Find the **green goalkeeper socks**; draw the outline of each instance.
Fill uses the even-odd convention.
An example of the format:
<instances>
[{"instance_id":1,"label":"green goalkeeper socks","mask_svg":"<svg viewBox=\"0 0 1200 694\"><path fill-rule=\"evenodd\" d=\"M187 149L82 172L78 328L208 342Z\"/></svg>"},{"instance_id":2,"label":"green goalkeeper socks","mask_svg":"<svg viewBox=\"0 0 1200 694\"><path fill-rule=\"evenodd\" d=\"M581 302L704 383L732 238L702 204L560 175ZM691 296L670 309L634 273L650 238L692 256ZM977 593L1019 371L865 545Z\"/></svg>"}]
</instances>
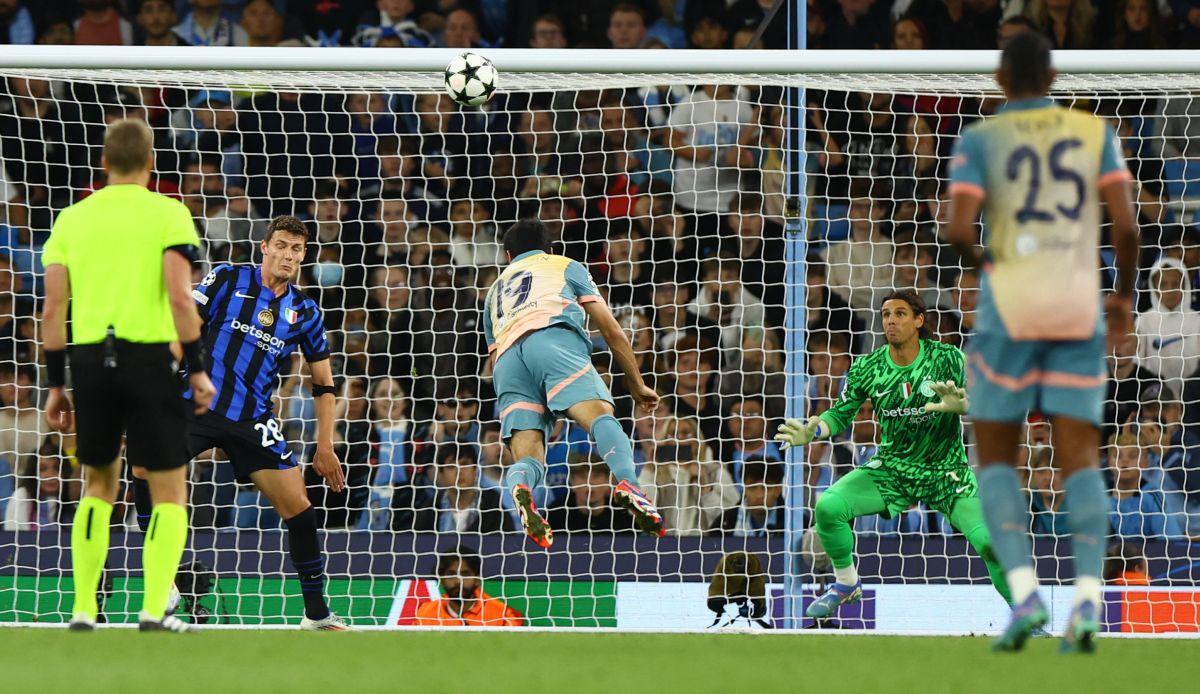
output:
<instances>
[{"instance_id":1,"label":"green goalkeeper socks","mask_svg":"<svg viewBox=\"0 0 1200 694\"><path fill-rule=\"evenodd\" d=\"M170 503L159 503L154 506L143 549L144 596L142 611L144 617L157 620L163 619L170 589L173 584L186 541L188 520L186 509L182 506Z\"/></svg>"},{"instance_id":2,"label":"green goalkeeper socks","mask_svg":"<svg viewBox=\"0 0 1200 694\"><path fill-rule=\"evenodd\" d=\"M113 506L97 497L85 496L80 502L73 522L71 544L73 581L75 593L73 611L73 616L84 616L93 621L98 617L97 592L109 545L109 527Z\"/></svg>"}]
</instances>

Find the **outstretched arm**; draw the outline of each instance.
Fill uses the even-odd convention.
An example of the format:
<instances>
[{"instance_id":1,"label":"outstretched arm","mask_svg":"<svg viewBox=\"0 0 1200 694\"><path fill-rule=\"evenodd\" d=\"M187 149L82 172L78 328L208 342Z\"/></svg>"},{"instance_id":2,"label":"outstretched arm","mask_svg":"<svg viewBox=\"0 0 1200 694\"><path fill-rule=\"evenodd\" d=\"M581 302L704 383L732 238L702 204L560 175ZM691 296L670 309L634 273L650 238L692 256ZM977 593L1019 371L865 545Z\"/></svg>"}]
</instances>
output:
<instances>
[{"instance_id":1,"label":"outstretched arm","mask_svg":"<svg viewBox=\"0 0 1200 694\"><path fill-rule=\"evenodd\" d=\"M608 307L603 301L592 301L582 305L589 317L609 346L614 358L624 373L626 384L631 394L646 412L653 411L657 406L660 398L656 391L646 385L636 360L631 343Z\"/></svg>"},{"instance_id":2,"label":"outstretched arm","mask_svg":"<svg viewBox=\"0 0 1200 694\"><path fill-rule=\"evenodd\" d=\"M324 478L332 491L337 492L345 487L345 479L341 464L333 448L333 437L335 421L335 411L337 402L331 365L329 358L309 363L312 388L317 418L317 435L316 450L313 462L314 469Z\"/></svg>"},{"instance_id":3,"label":"outstretched arm","mask_svg":"<svg viewBox=\"0 0 1200 694\"><path fill-rule=\"evenodd\" d=\"M47 424L56 431L67 432L73 428L73 412L71 404L65 393L65 376L66 318L70 296L70 282L68 270L65 265L56 264L45 267L45 298L42 323L43 347L48 369L50 386L45 412Z\"/></svg>"}]
</instances>

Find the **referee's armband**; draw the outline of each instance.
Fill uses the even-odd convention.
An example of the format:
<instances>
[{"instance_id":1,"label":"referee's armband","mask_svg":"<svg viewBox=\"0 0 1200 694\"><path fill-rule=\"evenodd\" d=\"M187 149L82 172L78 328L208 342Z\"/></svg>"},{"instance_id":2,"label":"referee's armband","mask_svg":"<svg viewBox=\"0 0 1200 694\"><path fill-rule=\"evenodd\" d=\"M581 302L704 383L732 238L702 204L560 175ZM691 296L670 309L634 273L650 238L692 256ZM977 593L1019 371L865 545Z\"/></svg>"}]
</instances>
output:
<instances>
[{"instance_id":1,"label":"referee's armband","mask_svg":"<svg viewBox=\"0 0 1200 694\"><path fill-rule=\"evenodd\" d=\"M312 387L312 394L315 399L327 394L336 396L336 387L333 385L320 385L314 384Z\"/></svg>"},{"instance_id":2,"label":"referee's armband","mask_svg":"<svg viewBox=\"0 0 1200 694\"><path fill-rule=\"evenodd\" d=\"M198 262L198 247L190 244L180 244L167 247L164 251L172 251L179 254L188 260L189 264L194 265Z\"/></svg>"}]
</instances>

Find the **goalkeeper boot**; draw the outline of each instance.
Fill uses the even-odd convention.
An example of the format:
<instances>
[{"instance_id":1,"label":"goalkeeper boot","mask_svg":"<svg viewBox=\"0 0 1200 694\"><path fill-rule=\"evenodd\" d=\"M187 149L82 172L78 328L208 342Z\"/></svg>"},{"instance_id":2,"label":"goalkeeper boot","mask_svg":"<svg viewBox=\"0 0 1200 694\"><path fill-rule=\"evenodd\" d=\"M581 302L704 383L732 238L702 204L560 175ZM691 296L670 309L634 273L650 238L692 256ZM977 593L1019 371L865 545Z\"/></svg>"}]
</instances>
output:
<instances>
[{"instance_id":1,"label":"goalkeeper boot","mask_svg":"<svg viewBox=\"0 0 1200 694\"><path fill-rule=\"evenodd\" d=\"M192 633L197 630L194 626L172 615L165 616L160 620L156 620L143 614L139 618L139 631L144 632Z\"/></svg>"},{"instance_id":2,"label":"goalkeeper boot","mask_svg":"<svg viewBox=\"0 0 1200 694\"><path fill-rule=\"evenodd\" d=\"M529 538L541 548L547 549L553 544L553 531L547 522L540 514L534 502L531 489L526 484L518 484L513 489L513 494L523 527Z\"/></svg>"},{"instance_id":3,"label":"goalkeeper boot","mask_svg":"<svg viewBox=\"0 0 1200 694\"><path fill-rule=\"evenodd\" d=\"M829 619L841 605L857 602L862 598L862 583L859 581L852 586L837 583L833 584L806 609L806 617L816 620Z\"/></svg>"},{"instance_id":4,"label":"goalkeeper boot","mask_svg":"<svg viewBox=\"0 0 1200 694\"><path fill-rule=\"evenodd\" d=\"M1074 608L1069 619L1060 648L1061 653L1092 653L1095 649L1094 636L1100 629L1097 604L1091 601L1083 601Z\"/></svg>"},{"instance_id":5,"label":"goalkeeper boot","mask_svg":"<svg viewBox=\"0 0 1200 694\"><path fill-rule=\"evenodd\" d=\"M623 480L617 486L614 490L613 496L617 503L631 512L634 516L637 527L646 534L662 538L666 533L665 525L662 517L651 500L637 487Z\"/></svg>"},{"instance_id":6,"label":"goalkeeper boot","mask_svg":"<svg viewBox=\"0 0 1200 694\"><path fill-rule=\"evenodd\" d=\"M349 631L353 629L340 617L330 612L326 617L318 620L311 619L306 616L301 620L300 629L306 631Z\"/></svg>"},{"instance_id":7,"label":"goalkeeper boot","mask_svg":"<svg viewBox=\"0 0 1200 694\"><path fill-rule=\"evenodd\" d=\"M1042 628L1048 622L1048 614L1038 594L1034 592L1025 601L1013 608L1011 620L1004 632L993 642L992 650L1014 652L1019 651L1023 648L1026 641L1034 632Z\"/></svg>"}]
</instances>

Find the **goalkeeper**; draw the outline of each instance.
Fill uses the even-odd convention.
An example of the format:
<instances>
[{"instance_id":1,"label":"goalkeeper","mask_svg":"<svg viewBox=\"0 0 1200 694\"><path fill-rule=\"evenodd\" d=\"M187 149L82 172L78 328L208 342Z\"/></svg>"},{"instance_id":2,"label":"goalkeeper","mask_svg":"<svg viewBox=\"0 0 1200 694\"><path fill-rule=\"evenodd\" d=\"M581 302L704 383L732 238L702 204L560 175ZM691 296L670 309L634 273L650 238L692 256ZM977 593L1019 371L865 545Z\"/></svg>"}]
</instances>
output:
<instances>
[{"instance_id":1,"label":"goalkeeper","mask_svg":"<svg viewBox=\"0 0 1200 694\"><path fill-rule=\"evenodd\" d=\"M785 447L803 445L838 434L851 424L865 400L871 398L883 437L874 459L835 482L818 500L815 507L816 530L835 570L835 583L807 608L807 616L818 620L830 617L841 604L856 602L862 597L861 581L854 567L852 521L857 517L876 514L889 518L920 502L946 515L984 560L993 584L1007 602L1011 602L1003 571L995 556L983 517L975 477L968 465L960 421L969 406L963 384L965 360L959 348L926 338L925 306L913 291L895 291L885 298L881 311L887 345L853 362L840 398L831 409L804 422L788 419L775 438Z\"/></svg>"}]
</instances>

